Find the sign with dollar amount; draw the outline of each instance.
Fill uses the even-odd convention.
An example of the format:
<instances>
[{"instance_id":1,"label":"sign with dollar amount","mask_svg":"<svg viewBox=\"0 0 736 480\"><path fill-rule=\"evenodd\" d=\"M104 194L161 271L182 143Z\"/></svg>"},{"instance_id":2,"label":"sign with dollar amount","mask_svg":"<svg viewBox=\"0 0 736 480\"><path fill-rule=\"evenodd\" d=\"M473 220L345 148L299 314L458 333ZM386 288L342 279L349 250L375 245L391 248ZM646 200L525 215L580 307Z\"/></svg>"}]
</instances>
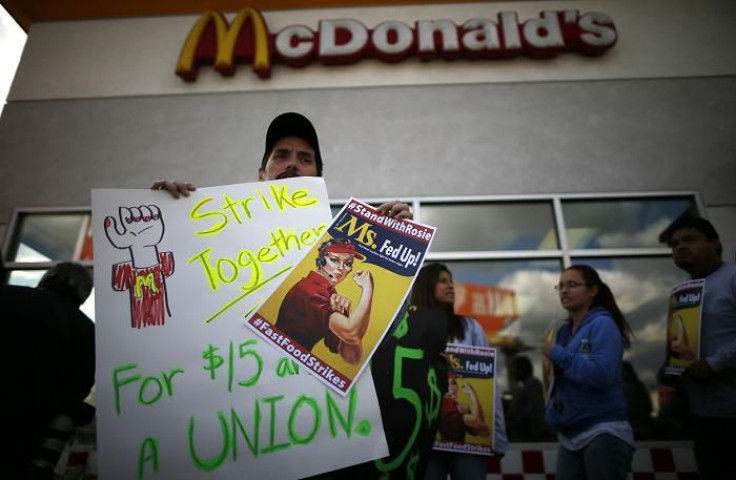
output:
<instances>
[{"instance_id":1,"label":"sign with dollar amount","mask_svg":"<svg viewBox=\"0 0 736 480\"><path fill-rule=\"evenodd\" d=\"M331 220L324 181L317 177L199 189L186 198L175 200L163 191L93 189L97 348L98 464L101 479L180 478L299 478L382 457L388 453L372 377L367 371L345 397L330 391L293 359L280 354L244 326L244 318L262 303L319 237Z\"/></svg>"}]
</instances>

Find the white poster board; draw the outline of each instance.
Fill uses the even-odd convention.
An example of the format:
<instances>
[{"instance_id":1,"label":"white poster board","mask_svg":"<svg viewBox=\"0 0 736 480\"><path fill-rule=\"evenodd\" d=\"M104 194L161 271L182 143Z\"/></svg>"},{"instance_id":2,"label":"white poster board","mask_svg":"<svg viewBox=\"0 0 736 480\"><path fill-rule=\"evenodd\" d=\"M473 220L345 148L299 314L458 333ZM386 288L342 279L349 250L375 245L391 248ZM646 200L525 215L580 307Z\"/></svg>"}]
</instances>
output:
<instances>
[{"instance_id":1,"label":"white poster board","mask_svg":"<svg viewBox=\"0 0 736 480\"><path fill-rule=\"evenodd\" d=\"M280 181L198 189L188 197L177 200L160 191L96 189L92 191L94 235L97 336L97 387L99 474L101 479L166 478L299 478L388 455L375 391L369 370L363 374L347 398L331 393L295 362L282 356L247 329L242 319L268 297L289 270L317 240L331 219L325 184L320 178L299 178Z\"/></svg>"}]
</instances>

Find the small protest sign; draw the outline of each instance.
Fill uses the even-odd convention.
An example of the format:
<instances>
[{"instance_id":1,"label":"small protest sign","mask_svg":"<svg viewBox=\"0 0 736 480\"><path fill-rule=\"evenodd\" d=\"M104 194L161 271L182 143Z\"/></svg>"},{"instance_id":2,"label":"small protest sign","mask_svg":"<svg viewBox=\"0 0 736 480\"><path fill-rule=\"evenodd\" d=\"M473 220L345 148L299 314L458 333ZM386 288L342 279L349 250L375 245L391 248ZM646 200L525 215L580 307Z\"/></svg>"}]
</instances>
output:
<instances>
[{"instance_id":1,"label":"small protest sign","mask_svg":"<svg viewBox=\"0 0 736 480\"><path fill-rule=\"evenodd\" d=\"M496 350L488 347L479 347L455 344L448 344L446 351L450 366L448 373L448 392L444 395L441 406L439 424L434 449L438 450L485 455L493 455L494 437L493 432L494 426Z\"/></svg>"},{"instance_id":2,"label":"small protest sign","mask_svg":"<svg viewBox=\"0 0 736 480\"><path fill-rule=\"evenodd\" d=\"M682 283L673 288L670 294L667 321L667 342L666 346L667 358L663 374L671 376L680 376L686 368L700 358L700 340L701 308L704 293L705 279L698 279Z\"/></svg>"},{"instance_id":3,"label":"small protest sign","mask_svg":"<svg viewBox=\"0 0 736 480\"><path fill-rule=\"evenodd\" d=\"M309 370L324 384L345 396L362 371L406 299L414 277L421 267L436 229L414 222L385 216L369 205L351 198L298 265L294 267L278 288L246 322L259 337Z\"/></svg>"}]
</instances>

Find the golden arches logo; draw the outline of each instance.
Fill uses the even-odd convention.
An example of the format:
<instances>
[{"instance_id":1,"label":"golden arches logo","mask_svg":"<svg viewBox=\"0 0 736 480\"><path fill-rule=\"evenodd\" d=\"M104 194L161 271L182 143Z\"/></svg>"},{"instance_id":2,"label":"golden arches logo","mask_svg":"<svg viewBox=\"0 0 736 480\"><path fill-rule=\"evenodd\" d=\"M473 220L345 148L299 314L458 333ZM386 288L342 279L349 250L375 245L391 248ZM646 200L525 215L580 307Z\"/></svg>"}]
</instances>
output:
<instances>
[{"instance_id":1,"label":"golden arches logo","mask_svg":"<svg viewBox=\"0 0 736 480\"><path fill-rule=\"evenodd\" d=\"M210 24L214 26L215 32L216 52L214 60L214 68L224 75L232 75L235 70L235 49L242 30L247 21L251 21L253 29L253 52L252 69L260 78L269 78L271 71L271 58L269 48L268 28L260 12L253 8L244 8L237 15L229 26L227 20L220 12L209 11L203 14L192 28L185 42L177 62L176 75L187 81L194 81L197 77L197 52L202 42L204 34Z\"/></svg>"}]
</instances>

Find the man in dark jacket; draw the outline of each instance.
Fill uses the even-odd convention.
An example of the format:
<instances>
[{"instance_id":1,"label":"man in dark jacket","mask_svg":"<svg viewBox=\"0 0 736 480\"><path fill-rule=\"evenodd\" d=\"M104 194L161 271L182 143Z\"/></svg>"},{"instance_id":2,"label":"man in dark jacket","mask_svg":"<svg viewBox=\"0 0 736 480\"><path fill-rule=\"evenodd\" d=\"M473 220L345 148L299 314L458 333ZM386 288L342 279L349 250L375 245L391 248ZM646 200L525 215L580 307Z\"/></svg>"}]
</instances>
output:
<instances>
[{"instance_id":1,"label":"man in dark jacket","mask_svg":"<svg viewBox=\"0 0 736 480\"><path fill-rule=\"evenodd\" d=\"M0 304L4 309L3 336L6 340L6 365L2 411L10 424L5 436L9 439L9 446L0 450L0 478L39 478L39 470L52 471L73 423L88 423L94 410L83 403L94 383L95 364L94 341L94 323L78 309L92 291L92 279L86 269L78 264L66 262L55 266L44 275L37 288L3 285L0 289ZM46 449L45 445L56 444L56 449ZM47 441L53 436L62 442Z\"/></svg>"}]
</instances>

